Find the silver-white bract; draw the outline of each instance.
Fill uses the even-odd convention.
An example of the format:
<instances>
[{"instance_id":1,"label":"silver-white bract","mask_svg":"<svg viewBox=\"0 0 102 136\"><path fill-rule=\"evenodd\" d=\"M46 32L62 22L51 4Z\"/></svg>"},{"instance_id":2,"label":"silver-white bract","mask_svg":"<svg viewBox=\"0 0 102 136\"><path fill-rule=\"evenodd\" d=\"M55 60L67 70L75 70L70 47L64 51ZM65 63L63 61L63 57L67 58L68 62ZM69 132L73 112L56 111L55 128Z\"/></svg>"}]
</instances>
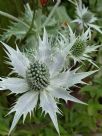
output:
<instances>
[{"instance_id":1,"label":"silver-white bract","mask_svg":"<svg viewBox=\"0 0 102 136\"><path fill-rule=\"evenodd\" d=\"M86 60L91 63L97 67L98 67L92 60L91 56L90 55L91 53L97 51L97 48L101 47L102 45L94 45L96 44L92 45L88 45L88 41L92 40L91 39L91 32L89 27L85 32L84 31L81 35L77 36L76 35L73 31L70 26L68 28L69 32L69 36L64 36L64 33L63 36L60 32L60 36L58 42L60 45L62 52L65 50L67 50L67 48L71 49L67 51L67 56L68 54L70 58L71 57L74 61L74 64L76 64L76 62L82 62ZM73 54L71 50L75 45L77 41L77 40L81 41L85 47L82 53L83 54L80 54L76 56Z\"/></svg>"},{"instance_id":2,"label":"silver-white bract","mask_svg":"<svg viewBox=\"0 0 102 136\"><path fill-rule=\"evenodd\" d=\"M79 24L81 29L85 28L84 27L88 28L88 27L92 28L96 30L102 34L102 32L100 28L100 26L99 26L95 24L94 24L97 19L98 21L97 17L93 16L95 15L89 11L87 7L85 7L85 6L82 2L82 0L78 0L78 2L76 2L76 13L77 17L74 21L73 19L73 22L77 22Z\"/></svg>"},{"instance_id":3,"label":"silver-white bract","mask_svg":"<svg viewBox=\"0 0 102 136\"><path fill-rule=\"evenodd\" d=\"M27 81L26 72L31 62L30 61L25 55L21 53L17 46L15 50L6 44L2 42L3 45L6 49L6 55L7 53L9 60L8 64L9 63L12 67L13 72L17 73L19 75L16 77L12 77L0 78L0 90L4 90L8 89L13 93L17 95L22 94L18 99L17 101L8 114L15 112L15 114L9 133L10 134L18 122L22 115L23 115L23 122L29 112L30 116L31 114L35 109L39 102L39 107L41 107L43 112L46 114L48 113L58 133L60 134L58 126L57 115L55 114L59 113L60 115L60 111L58 107L57 108L58 99L64 99L65 101L69 100L80 103L85 104L85 103L72 96L71 97L70 91L65 90L67 89L74 85L78 83L80 83L84 84L85 83L81 80L84 78L96 72L97 71L84 72L80 73L76 73L78 69L65 71L61 72L61 71L63 67L66 56L60 52L54 56L52 56L51 49L51 48L48 42L48 36L46 31L44 28L43 41L39 36L39 47L37 52L35 58L40 63L44 63L48 67L50 75L50 79L49 84L47 87L40 91L38 90L31 89ZM38 98L40 98L40 103L38 100ZM57 102L56 100L57 97Z\"/></svg>"}]
</instances>

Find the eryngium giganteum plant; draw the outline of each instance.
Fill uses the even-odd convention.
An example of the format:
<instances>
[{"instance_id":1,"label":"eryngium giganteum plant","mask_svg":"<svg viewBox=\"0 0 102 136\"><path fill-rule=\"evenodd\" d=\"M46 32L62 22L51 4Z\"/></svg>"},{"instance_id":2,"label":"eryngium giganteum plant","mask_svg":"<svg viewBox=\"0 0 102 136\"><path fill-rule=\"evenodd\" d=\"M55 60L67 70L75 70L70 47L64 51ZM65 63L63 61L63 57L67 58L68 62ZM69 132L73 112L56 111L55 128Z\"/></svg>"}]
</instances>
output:
<instances>
[{"instance_id":1,"label":"eryngium giganteum plant","mask_svg":"<svg viewBox=\"0 0 102 136\"><path fill-rule=\"evenodd\" d=\"M33 59L29 60L23 52L22 54L16 45L16 50L6 44L2 42L0 42L4 45L5 51L8 56L9 61L6 62L11 66L12 66L12 73L16 73L18 75L14 77L12 77L8 76L4 78L5 77L0 77L0 90L4 90L8 89L13 93L17 95L21 94L9 113L8 114L15 112L14 118L10 129L9 134L10 134L18 122L22 115L23 115L23 121L24 121L28 113L31 115L36 109L36 105L42 108L42 113L43 111L45 115L48 113L59 135L60 135L57 118L57 113L62 114L57 105L59 102L60 98L66 101L69 100L83 104L85 104L85 103L72 96L70 93L70 87L74 86L75 84L80 83L84 84L85 83L81 80L88 76L89 76L97 71L81 72L79 73L77 72L79 68L75 68L74 70L68 69L67 71L63 69L67 53L62 53L61 51L57 52L53 55L51 47L48 40L48 36L46 30L44 29L43 39L42 40L39 36L39 41L38 50L37 50Z\"/></svg>"}]
</instances>

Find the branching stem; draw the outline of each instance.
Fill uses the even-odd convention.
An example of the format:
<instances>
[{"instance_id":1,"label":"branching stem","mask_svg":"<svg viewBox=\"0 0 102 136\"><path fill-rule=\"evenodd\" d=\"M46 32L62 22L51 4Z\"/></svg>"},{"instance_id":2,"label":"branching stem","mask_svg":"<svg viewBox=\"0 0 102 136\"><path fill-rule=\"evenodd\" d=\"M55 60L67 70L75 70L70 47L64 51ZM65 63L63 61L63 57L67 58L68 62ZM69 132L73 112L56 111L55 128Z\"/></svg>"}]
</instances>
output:
<instances>
[{"instance_id":1,"label":"branching stem","mask_svg":"<svg viewBox=\"0 0 102 136\"><path fill-rule=\"evenodd\" d=\"M59 5L61 1L62 0L57 0L56 4L55 5L47 18L43 25L44 28L46 25L50 20L56 9Z\"/></svg>"}]
</instances>

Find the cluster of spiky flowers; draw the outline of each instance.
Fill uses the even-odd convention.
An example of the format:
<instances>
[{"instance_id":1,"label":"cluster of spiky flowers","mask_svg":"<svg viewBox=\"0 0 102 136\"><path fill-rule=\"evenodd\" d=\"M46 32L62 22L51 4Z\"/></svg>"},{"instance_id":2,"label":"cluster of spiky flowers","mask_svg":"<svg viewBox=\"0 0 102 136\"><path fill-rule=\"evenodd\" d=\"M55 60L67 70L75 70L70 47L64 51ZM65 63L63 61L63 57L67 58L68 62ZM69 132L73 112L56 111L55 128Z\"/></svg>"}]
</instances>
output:
<instances>
[{"instance_id":1,"label":"cluster of spiky flowers","mask_svg":"<svg viewBox=\"0 0 102 136\"><path fill-rule=\"evenodd\" d=\"M84 84L85 83L81 80L88 76L89 76L97 71L82 72L78 73L77 74L78 69L79 68L77 68L73 70L70 69L66 71L63 70L64 65L66 57L66 51L62 53L61 51L57 52L53 55L52 54L52 50L48 40L48 36L46 30L44 29L43 39L41 40L40 36L39 38L39 42L38 49L35 56L34 56L33 60L28 59L24 54L24 53L19 52L21 51L16 46L16 50L6 44L2 42L2 43L6 50L6 54L8 55L9 60L8 64L12 66L12 72L16 73L19 75L16 77L9 77L3 78L5 77L0 77L0 90L4 90L8 89L13 93L17 95L21 94L16 103L12 108L9 114L13 112L15 112L15 114L9 133L10 134L18 122L22 115L23 115L23 119L24 121L28 113L31 115L34 110L36 109L36 105L37 106L41 107L43 112L46 114L48 113L58 133L60 134L57 119L57 113L61 114L59 109L57 105L60 98L66 101L69 100L80 103L84 104L86 103L82 102L70 94L70 89L68 92L68 89L78 83L80 83ZM57 102L56 100L57 97Z\"/></svg>"},{"instance_id":2,"label":"cluster of spiky flowers","mask_svg":"<svg viewBox=\"0 0 102 136\"><path fill-rule=\"evenodd\" d=\"M95 15L91 12L89 11L87 7L85 7L85 6L82 2L82 0L78 0L76 3L76 13L77 17L74 21L73 19L73 22L77 22L80 26L81 29L85 28L84 27L88 28L89 27L94 29L102 34L102 32L100 28L101 27L95 24L94 23L98 20L96 16L95 18Z\"/></svg>"},{"instance_id":3,"label":"cluster of spiky flowers","mask_svg":"<svg viewBox=\"0 0 102 136\"><path fill-rule=\"evenodd\" d=\"M88 41L92 40L91 39L91 32L89 27L86 31L87 32L84 32L80 35L79 36L75 35L75 34L71 28L70 26L68 27L69 33L69 37L68 35L66 36L61 34L61 32L59 37L58 44L59 42L61 49L62 47L62 53L65 49L67 51L67 47L68 48L71 50L67 52L67 54L70 57L74 60L74 64L76 64L76 62L82 62L82 64L84 60L85 62L85 60L91 63L97 67L97 65L93 62L91 56L89 55L93 52L97 51L98 48L102 46L102 45L98 45L92 44L94 45L88 45Z\"/></svg>"},{"instance_id":4,"label":"cluster of spiky flowers","mask_svg":"<svg viewBox=\"0 0 102 136\"><path fill-rule=\"evenodd\" d=\"M9 134L10 134L17 124L22 115L25 122L26 117L29 113L31 117L31 115L36 109L36 107L42 108L42 112L49 115L59 135L60 135L57 118L57 113L62 114L58 106L60 99L64 99L66 103L68 100L84 104L86 104L71 95L70 87L74 86L79 83L86 84L82 80L88 76L89 76L97 71L82 72L78 72L79 68L71 69L70 67L65 69L66 60L70 58L74 60L74 64L82 62L82 63L86 60L88 61L97 67L97 66L92 60L90 54L98 49L102 45L88 45L88 42L91 38L91 28L95 29L101 33L100 27L94 24L97 19L82 3L82 1L80 0L76 4L76 8L77 18L72 22L77 22L82 28L86 27L86 31L82 30L81 34L77 36L73 31L70 26L66 27L66 32L68 29L68 35L64 33L61 33L52 40L52 42L45 29L44 30L43 38L37 37L40 32L44 26L48 23L52 15L59 4L61 0L57 0L57 3L46 20L45 21L44 25L42 25L42 20L41 15L35 15L40 18L33 20L33 14L28 3L25 7L25 13L22 18L18 19L7 14L6 15L12 18L16 21L12 25L2 36L2 40L9 39L12 35L16 35L16 39L23 40L28 33L30 29L31 30L26 40L26 44L31 46L36 43L36 48L26 50L26 53L22 53L16 45L16 50L12 48L3 42L1 42L5 49L5 51L8 56L9 61L6 62L12 67L12 73L16 73L17 76L13 77L7 76L9 77L0 77L0 90L9 90L20 97L18 99L8 114L15 112L14 118L10 129ZM30 26L33 21L32 28ZM44 15L43 19L44 21L45 17ZM0 12L1 13L5 15L4 13ZM34 55L33 53L34 50Z\"/></svg>"}]
</instances>

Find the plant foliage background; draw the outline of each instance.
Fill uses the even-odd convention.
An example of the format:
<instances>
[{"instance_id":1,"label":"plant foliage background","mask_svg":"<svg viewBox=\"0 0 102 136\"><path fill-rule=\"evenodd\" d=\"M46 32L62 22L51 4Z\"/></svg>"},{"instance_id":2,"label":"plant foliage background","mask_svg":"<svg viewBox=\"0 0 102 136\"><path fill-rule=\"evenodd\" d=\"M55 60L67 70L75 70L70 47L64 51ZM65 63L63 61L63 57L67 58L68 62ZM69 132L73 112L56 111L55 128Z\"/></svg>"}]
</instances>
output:
<instances>
[{"instance_id":1,"label":"plant foliage background","mask_svg":"<svg viewBox=\"0 0 102 136\"><path fill-rule=\"evenodd\" d=\"M102 50L98 50L94 55L94 59L98 62L97 63L100 67L100 71L93 77L85 79L87 82L91 82L89 86L85 86L80 89L81 88L73 88L74 92L73 96L74 95L78 98L83 100L84 99L88 104L88 106L84 106L79 104L71 103L73 102L68 102L68 105L63 103L60 105L63 112L63 116L59 116L58 118L59 122L59 127L61 132L61 136L78 136L79 133L80 135L81 136L96 136L97 133L101 133L102 136L102 67L101 69L102 61ZM13 136L57 136L57 134L49 118L46 115L46 118L40 115L40 111L36 112L34 116L32 117L30 121L29 120L29 116L27 117L26 122L23 126L22 121L19 122L16 129L12 135ZM8 113L10 106L14 101L16 96L14 95L8 95L7 91L3 92L1 90L0 95L0 136L7 136L9 129L13 116L4 116ZM56 12L56 18L57 16L59 22L59 26L65 24L66 22L70 24L70 20L74 18L75 14L75 9L73 5L69 2L66 0L62 0L62 1L59 8ZM24 12L24 1L22 0L0 0L0 10L11 14L17 17L21 17ZM87 6L88 6L91 11L94 12L99 19L98 23L101 27L102 25L102 1L100 0L83 0L83 3ZM44 14L48 14L49 12L49 8L50 8L54 5L53 1L48 1L47 5L43 6L42 7L40 1L36 4L38 5L33 5L33 1L29 0L31 7L39 8ZM0 76L9 74L9 71L7 67L4 63L4 54L5 54L2 48L0 46ZM5 17L0 15L0 30L1 38L6 38L1 36L11 23L11 20ZM93 40L98 41L100 44L102 41L102 35L94 31L94 35ZM9 43L13 46L14 46L15 36L14 36L7 42ZM92 69L92 65L88 65L88 67L83 66L83 69L87 70ZM48 29L52 34L51 28L49 23ZM58 25L56 28L53 24L54 29L58 29ZM41 18L41 14L39 14L38 19ZM51 23L55 23L53 19ZM23 41L25 46L26 46L25 41ZM26 42L30 42L30 39L27 41ZM23 48L18 44L21 49ZM16 42L19 43L18 39ZM18 34L18 38L19 40L19 36Z\"/></svg>"}]
</instances>

